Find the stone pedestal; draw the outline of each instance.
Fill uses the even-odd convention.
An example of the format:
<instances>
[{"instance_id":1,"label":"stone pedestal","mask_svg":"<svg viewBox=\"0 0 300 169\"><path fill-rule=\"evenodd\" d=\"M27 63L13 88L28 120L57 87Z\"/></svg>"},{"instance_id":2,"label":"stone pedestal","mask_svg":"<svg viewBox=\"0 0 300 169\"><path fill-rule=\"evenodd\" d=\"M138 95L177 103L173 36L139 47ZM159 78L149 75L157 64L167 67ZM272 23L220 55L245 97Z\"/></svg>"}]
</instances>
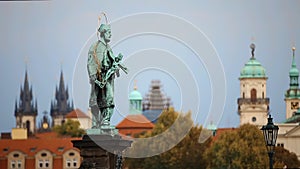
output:
<instances>
[{"instance_id":1,"label":"stone pedestal","mask_svg":"<svg viewBox=\"0 0 300 169\"><path fill-rule=\"evenodd\" d=\"M80 154L83 159L83 160L79 169L121 169L122 167L122 152L127 148L131 146L132 141L123 139L118 135L103 134L99 134L97 135L84 135L82 140L73 140L72 143L73 143L73 147L80 149Z\"/></svg>"}]
</instances>

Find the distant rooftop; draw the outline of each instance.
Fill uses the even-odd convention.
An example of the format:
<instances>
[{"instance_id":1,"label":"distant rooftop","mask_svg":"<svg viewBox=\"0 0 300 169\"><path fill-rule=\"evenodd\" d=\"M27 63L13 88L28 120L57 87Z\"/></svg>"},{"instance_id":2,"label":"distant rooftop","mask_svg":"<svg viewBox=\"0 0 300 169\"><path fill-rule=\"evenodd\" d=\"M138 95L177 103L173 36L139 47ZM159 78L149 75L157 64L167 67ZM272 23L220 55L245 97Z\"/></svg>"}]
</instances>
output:
<instances>
[{"instance_id":1,"label":"distant rooftop","mask_svg":"<svg viewBox=\"0 0 300 169\"><path fill-rule=\"evenodd\" d=\"M89 118L89 116L88 116L79 109L76 109L68 113L65 117L68 118Z\"/></svg>"}]
</instances>

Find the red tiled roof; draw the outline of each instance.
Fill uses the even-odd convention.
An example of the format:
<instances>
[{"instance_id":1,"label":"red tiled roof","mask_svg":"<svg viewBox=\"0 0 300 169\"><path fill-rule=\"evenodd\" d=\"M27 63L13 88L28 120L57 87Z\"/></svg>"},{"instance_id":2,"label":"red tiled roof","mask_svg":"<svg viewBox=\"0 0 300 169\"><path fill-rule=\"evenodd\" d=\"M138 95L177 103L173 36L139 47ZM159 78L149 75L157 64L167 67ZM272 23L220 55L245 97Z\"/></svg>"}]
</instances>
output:
<instances>
[{"instance_id":1,"label":"red tiled roof","mask_svg":"<svg viewBox=\"0 0 300 169\"><path fill-rule=\"evenodd\" d=\"M149 121L144 115L140 114L135 114L137 115L129 115L119 123L116 127L117 129L132 128L141 128L152 129L154 126L154 124Z\"/></svg>"},{"instance_id":2,"label":"red tiled roof","mask_svg":"<svg viewBox=\"0 0 300 169\"><path fill-rule=\"evenodd\" d=\"M65 117L68 118L89 118L89 116L88 116L79 109L76 109L68 113Z\"/></svg>"},{"instance_id":3,"label":"red tiled roof","mask_svg":"<svg viewBox=\"0 0 300 169\"><path fill-rule=\"evenodd\" d=\"M50 132L48 133L38 134L37 133L36 138L30 138L22 140L3 139L1 140L0 138L0 157L4 157L13 151L20 151L28 155L33 157L35 154L41 150L47 150L57 155L61 155L66 151L71 149L75 149L79 151L78 149L74 148L72 143L71 140L79 140L82 138L61 137L56 136L56 133ZM7 151L4 150L6 149Z\"/></svg>"},{"instance_id":4,"label":"red tiled roof","mask_svg":"<svg viewBox=\"0 0 300 169\"><path fill-rule=\"evenodd\" d=\"M224 133L229 132L231 132L235 130L237 128L218 128L216 132L216 135L213 137L212 138L213 140L211 141L216 141L220 136L221 135Z\"/></svg>"},{"instance_id":5,"label":"red tiled roof","mask_svg":"<svg viewBox=\"0 0 300 169\"><path fill-rule=\"evenodd\" d=\"M48 139L59 138L60 136L55 132L45 132L43 133L37 133L33 136L36 138L44 139Z\"/></svg>"}]
</instances>

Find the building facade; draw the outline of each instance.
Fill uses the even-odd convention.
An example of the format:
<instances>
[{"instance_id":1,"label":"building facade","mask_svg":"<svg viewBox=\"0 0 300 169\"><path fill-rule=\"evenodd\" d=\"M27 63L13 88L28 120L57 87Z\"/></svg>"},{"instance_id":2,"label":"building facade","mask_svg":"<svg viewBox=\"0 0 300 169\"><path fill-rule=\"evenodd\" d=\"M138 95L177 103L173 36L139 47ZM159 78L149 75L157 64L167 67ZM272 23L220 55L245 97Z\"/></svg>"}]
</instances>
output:
<instances>
[{"instance_id":1,"label":"building facade","mask_svg":"<svg viewBox=\"0 0 300 169\"><path fill-rule=\"evenodd\" d=\"M80 165L81 159L79 150L73 147L71 140L80 139L82 138L61 138L56 135L56 133L50 132L46 132L48 133L37 134L33 137L22 137L7 139L0 139L0 168L3 169L77 169ZM12 130L12 135L14 132Z\"/></svg>"}]
</instances>

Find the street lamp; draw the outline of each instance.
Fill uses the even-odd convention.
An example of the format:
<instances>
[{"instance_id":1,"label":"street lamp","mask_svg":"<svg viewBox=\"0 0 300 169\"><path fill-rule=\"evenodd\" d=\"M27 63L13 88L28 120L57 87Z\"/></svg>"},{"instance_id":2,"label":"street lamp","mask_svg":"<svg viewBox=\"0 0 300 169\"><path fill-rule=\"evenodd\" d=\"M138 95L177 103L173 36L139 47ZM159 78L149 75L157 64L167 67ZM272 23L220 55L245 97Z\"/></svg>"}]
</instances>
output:
<instances>
[{"instance_id":1,"label":"street lamp","mask_svg":"<svg viewBox=\"0 0 300 169\"><path fill-rule=\"evenodd\" d=\"M273 159L274 150L276 143L276 141L278 133L279 127L273 123L271 116L269 114L268 121L267 125L262 126L261 130L263 131L265 142L268 152L269 157L269 161L270 169L273 169Z\"/></svg>"}]
</instances>

